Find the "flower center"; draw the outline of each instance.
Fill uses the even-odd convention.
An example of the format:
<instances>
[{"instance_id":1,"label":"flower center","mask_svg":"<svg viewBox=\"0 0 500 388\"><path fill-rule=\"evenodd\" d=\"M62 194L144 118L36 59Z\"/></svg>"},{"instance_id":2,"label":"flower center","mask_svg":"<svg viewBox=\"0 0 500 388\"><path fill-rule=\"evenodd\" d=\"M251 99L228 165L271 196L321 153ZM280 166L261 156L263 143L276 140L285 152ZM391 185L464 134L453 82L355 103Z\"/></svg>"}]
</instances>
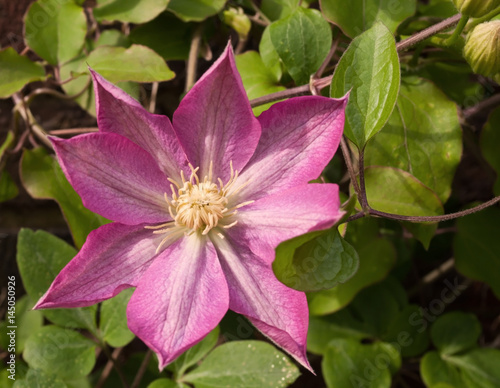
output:
<instances>
[{"instance_id":1,"label":"flower center","mask_svg":"<svg viewBox=\"0 0 500 388\"><path fill-rule=\"evenodd\" d=\"M157 251L170 240L184 233L190 234L198 232L206 236L214 227L230 228L237 224L237 220L230 220L236 214L238 209L253 202L249 201L228 208L229 199L244 187L248 182L235 188L235 183L238 177L238 171L233 169L232 163L230 164L231 172L230 178L225 185L219 177L216 184L212 180L212 163L210 163L209 174L201 181L197 174L199 167L195 168L190 164L191 174L187 180L181 170L181 182L168 178L171 183L171 195L165 194L168 210L173 220L164 224L155 226L146 226L147 229L157 229L152 233L167 235L160 244ZM219 231L218 236L224 238Z\"/></svg>"}]
</instances>

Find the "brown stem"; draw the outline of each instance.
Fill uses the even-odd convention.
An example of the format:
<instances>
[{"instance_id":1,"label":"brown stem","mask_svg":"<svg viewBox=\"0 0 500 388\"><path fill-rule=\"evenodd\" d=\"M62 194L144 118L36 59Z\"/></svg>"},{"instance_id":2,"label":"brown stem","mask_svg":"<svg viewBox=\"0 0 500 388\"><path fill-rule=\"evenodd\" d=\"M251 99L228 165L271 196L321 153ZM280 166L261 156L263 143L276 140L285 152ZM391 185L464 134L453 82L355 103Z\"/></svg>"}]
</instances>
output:
<instances>
[{"instance_id":1,"label":"brown stem","mask_svg":"<svg viewBox=\"0 0 500 388\"><path fill-rule=\"evenodd\" d=\"M500 93L492 96L480 102L474 106L463 111L463 115L465 120L469 120L476 115L484 111L490 110L500 105Z\"/></svg>"},{"instance_id":2,"label":"brown stem","mask_svg":"<svg viewBox=\"0 0 500 388\"><path fill-rule=\"evenodd\" d=\"M466 210L440 216L405 216L383 212L369 208L369 213L370 215L383 217L400 221L419 222L438 222L450 220L454 219L475 213L493 205L500 202L500 195L482 204Z\"/></svg>"},{"instance_id":3,"label":"brown stem","mask_svg":"<svg viewBox=\"0 0 500 388\"><path fill-rule=\"evenodd\" d=\"M412 296L417 293L420 288L425 285L434 282L453 268L455 263L454 258L450 258L439 266L439 267L433 270L423 277L419 283L408 292L408 296Z\"/></svg>"},{"instance_id":4,"label":"brown stem","mask_svg":"<svg viewBox=\"0 0 500 388\"><path fill-rule=\"evenodd\" d=\"M151 358L152 354L151 350L148 350L146 353L137 373L132 384L130 388L137 388L139 385L141 381L143 376L147 369L147 367Z\"/></svg>"},{"instance_id":5,"label":"brown stem","mask_svg":"<svg viewBox=\"0 0 500 388\"><path fill-rule=\"evenodd\" d=\"M201 23L195 30L192 37L190 49L187 64L187 71L185 87L185 92L188 92L194 84L196 80L196 76L197 64L201 42L201 37L203 26Z\"/></svg>"},{"instance_id":6,"label":"brown stem","mask_svg":"<svg viewBox=\"0 0 500 388\"><path fill-rule=\"evenodd\" d=\"M153 82L152 85L151 95L150 98L149 111L150 113L154 113L156 108L156 102L159 84L159 82Z\"/></svg>"},{"instance_id":7,"label":"brown stem","mask_svg":"<svg viewBox=\"0 0 500 388\"><path fill-rule=\"evenodd\" d=\"M98 127L86 127L84 128L75 128L65 129L53 130L49 131L49 134L52 135L56 136L75 135L82 134L92 132L98 132Z\"/></svg>"},{"instance_id":8,"label":"brown stem","mask_svg":"<svg viewBox=\"0 0 500 388\"><path fill-rule=\"evenodd\" d=\"M364 150L360 150L358 162L358 170L360 187L360 191L358 195L358 197L360 204L364 212L371 210L368 203L366 193L366 191L364 173Z\"/></svg>"},{"instance_id":9,"label":"brown stem","mask_svg":"<svg viewBox=\"0 0 500 388\"><path fill-rule=\"evenodd\" d=\"M101 374L97 383L96 384L95 388L101 388L105 382L114 366L122 382L123 387L128 388L128 385L124 376L122 372L116 363L116 360L120 354L124 347L115 349L111 355L109 349L105 346L101 347L108 358L108 361L105 366Z\"/></svg>"},{"instance_id":10,"label":"brown stem","mask_svg":"<svg viewBox=\"0 0 500 388\"><path fill-rule=\"evenodd\" d=\"M29 108L26 104L24 99L20 93L15 93L12 97L15 103L14 109L19 111L21 116L34 135L48 147L51 149L53 149L52 145L48 139L46 133L42 127L38 124L34 117Z\"/></svg>"},{"instance_id":11,"label":"brown stem","mask_svg":"<svg viewBox=\"0 0 500 388\"><path fill-rule=\"evenodd\" d=\"M358 183L352 162L349 150L349 148L345 140L344 136L342 136L340 141L341 149L347 168L349 175L355 191L359 198L361 192L360 187Z\"/></svg>"},{"instance_id":12,"label":"brown stem","mask_svg":"<svg viewBox=\"0 0 500 388\"><path fill-rule=\"evenodd\" d=\"M328 64L331 60L337 49L340 41L340 37L337 37L333 43L329 52L327 56L323 62L320 67L314 75L314 78L317 79L321 77L321 76L324 72Z\"/></svg>"}]
</instances>

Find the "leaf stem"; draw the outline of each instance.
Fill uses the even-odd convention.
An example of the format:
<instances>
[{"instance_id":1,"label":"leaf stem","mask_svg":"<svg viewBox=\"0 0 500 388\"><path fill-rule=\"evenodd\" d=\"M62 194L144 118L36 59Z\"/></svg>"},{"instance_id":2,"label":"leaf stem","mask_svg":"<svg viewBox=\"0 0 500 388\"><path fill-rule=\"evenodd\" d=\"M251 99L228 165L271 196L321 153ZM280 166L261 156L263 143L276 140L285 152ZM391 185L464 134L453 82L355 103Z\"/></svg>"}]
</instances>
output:
<instances>
[{"instance_id":1,"label":"leaf stem","mask_svg":"<svg viewBox=\"0 0 500 388\"><path fill-rule=\"evenodd\" d=\"M499 14L500 14L500 6L495 9L487 14L479 18L475 18L470 22L467 25L465 29L466 31L467 32L473 29L475 26L491 19Z\"/></svg>"},{"instance_id":2,"label":"leaf stem","mask_svg":"<svg viewBox=\"0 0 500 388\"><path fill-rule=\"evenodd\" d=\"M360 187L356 178L356 174L353 166L351 156L349 150L349 148L345 140L345 136L342 136L340 141L341 149L348 172L355 191L359 198L361 192Z\"/></svg>"},{"instance_id":3,"label":"leaf stem","mask_svg":"<svg viewBox=\"0 0 500 388\"><path fill-rule=\"evenodd\" d=\"M456 41L463 31L469 19L469 16L463 15L462 15L452 35L444 41L444 45L447 46L452 46Z\"/></svg>"},{"instance_id":4,"label":"leaf stem","mask_svg":"<svg viewBox=\"0 0 500 388\"><path fill-rule=\"evenodd\" d=\"M358 163L358 167L359 181L360 191L358 194L358 198L363 211L368 213L371 209L368 203L366 192L364 173L364 151L365 150L361 149L359 155Z\"/></svg>"},{"instance_id":5,"label":"leaf stem","mask_svg":"<svg viewBox=\"0 0 500 388\"><path fill-rule=\"evenodd\" d=\"M128 388L129 387L123 374L116 362L116 359L120 354L123 349L123 347L115 349L111 355L109 349L105 343L101 343L101 347L103 351L106 355L108 359L108 361L103 370L95 387L97 388L101 388L108 377L113 367L114 367L118 374L124 388Z\"/></svg>"},{"instance_id":6,"label":"leaf stem","mask_svg":"<svg viewBox=\"0 0 500 388\"><path fill-rule=\"evenodd\" d=\"M39 125L31 112L24 99L20 93L15 93L12 97L14 101L15 105L14 110L18 111L28 127L36 137L44 143L48 147L52 150L53 149L52 145L48 139L46 133L43 128Z\"/></svg>"},{"instance_id":7,"label":"leaf stem","mask_svg":"<svg viewBox=\"0 0 500 388\"><path fill-rule=\"evenodd\" d=\"M188 92L194 84L196 80L196 76L197 64L201 42L201 36L203 28L203 24L200 24L195 30L192 37L190 49L187 64L187 71L185 87L185 92Z\"/></svg>"}]
</instances>

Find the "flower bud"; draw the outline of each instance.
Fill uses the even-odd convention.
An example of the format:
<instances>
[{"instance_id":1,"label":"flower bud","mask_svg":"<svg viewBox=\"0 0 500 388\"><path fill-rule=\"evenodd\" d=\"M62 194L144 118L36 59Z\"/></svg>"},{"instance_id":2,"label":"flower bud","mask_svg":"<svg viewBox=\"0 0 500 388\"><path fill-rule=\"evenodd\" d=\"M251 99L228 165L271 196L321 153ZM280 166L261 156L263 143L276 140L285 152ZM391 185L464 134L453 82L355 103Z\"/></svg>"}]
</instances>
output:
<instances>
[{"instance_id":1,"label":"flower bud","mask_svg":"<svg viewBox=\"0 0 500 388\"><path fill-rule=\"evenodd\" d=\"M498 0L453 0L456 7L462 15L469 16L476 18L481 17L487 14L492 11L499 6Z\"/></svg>"},{"instance_id":2,"label":"flower bud","mask_svg":"<svg viewBox=\"0 0 500 388\"><path fill-rule=\"evenodd\" d=\"M497 73L500 73L500 20L496 20L479 24L468 34L464 50L464 54L465 58L471 66L474 72L480 74L487 76L491 76Z\"/></svg>"},{"instance_id":3,"label":"flower bud","mask_svg":"<svg viewBox=\"0 0 500 388\"><path fill-rule=\"evenodd\" d=\"M231 27L237 32L240 39L246 39L251 28L251 22L248 17L241 8L235 9L236 8L231 8L223 12L223 22Z\"/></svg>"}]
</instances>

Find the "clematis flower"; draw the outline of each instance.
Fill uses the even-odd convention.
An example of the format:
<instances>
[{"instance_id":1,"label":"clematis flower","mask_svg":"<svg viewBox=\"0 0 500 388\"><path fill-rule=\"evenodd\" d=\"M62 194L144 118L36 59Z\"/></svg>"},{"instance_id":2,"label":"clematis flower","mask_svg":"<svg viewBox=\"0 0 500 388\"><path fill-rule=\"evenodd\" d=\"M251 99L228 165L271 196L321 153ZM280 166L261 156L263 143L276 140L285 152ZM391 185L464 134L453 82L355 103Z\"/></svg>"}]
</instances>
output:
<instances>
[{"instance_id":1,"label":"clematis flower","mask_svg":"<svg viewBox=\"0 0 500 388\"><path fill-rule=\"evenodd\" d=\"M338 100L317 96L297 97L274 105L257 119L253 114L235 66L230 46L184 97L171 121L165 116L148 113L140 104L93 71L99 132L77 136L68 140L51 138L59 161L65 174L87 208L113 221L90 233L80 252L59 274L43 297L37 303L36 308L63 308L88 306L113 297L125 288L136 287L127 308L128 327L158 355L160 369L205 337L218 324L229 309L246 316L256 328L307 368L306 347L308 308L305 294L287 287L276 279L271 266L277 245L283 241L305 233L330 227L340 219L338 186L333 184L307 184L318 177L337 149L343 129L346 98Z\"/></svg>"}]
</instances>

